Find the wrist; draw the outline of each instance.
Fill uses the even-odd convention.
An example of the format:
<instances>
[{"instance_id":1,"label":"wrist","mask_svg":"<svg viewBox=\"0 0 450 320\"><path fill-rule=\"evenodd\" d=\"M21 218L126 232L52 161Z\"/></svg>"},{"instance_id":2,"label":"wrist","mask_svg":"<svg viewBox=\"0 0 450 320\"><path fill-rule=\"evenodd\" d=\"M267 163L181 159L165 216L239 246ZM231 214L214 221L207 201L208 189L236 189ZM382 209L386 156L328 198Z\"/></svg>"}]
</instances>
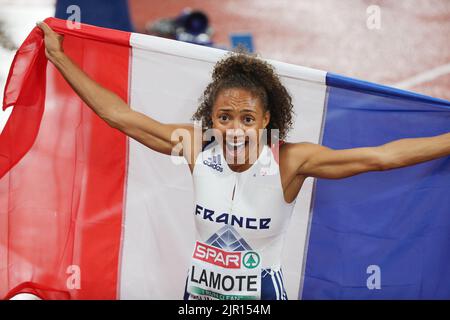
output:
<instances>
[{"instance_id":1,"label":"wrist","mask_svg":"<svg viewBox=\"0 0 450 320\"><path fill-rule=\"evenodd\" d=\"M49 60L56 65L62 62L65 58L66 57L64 52L61 49L60 51L52 52L48 52L48 56Z\"/></svg>"}]
</instances>

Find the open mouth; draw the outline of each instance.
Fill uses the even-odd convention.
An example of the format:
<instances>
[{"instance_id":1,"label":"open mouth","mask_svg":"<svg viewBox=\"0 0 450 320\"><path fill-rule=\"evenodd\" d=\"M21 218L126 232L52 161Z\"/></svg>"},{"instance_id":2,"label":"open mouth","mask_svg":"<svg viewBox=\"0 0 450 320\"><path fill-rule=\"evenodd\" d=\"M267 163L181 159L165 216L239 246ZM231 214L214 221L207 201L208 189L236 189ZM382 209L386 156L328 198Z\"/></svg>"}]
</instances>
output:
<instances>
[{"instance_id":1,"label":"open mouth","mask_svg":"<svg viewBox=\"0 0 450 320\"><path fill-rule=\"evenodd\" d=\"M225 146L227 157L228 157L232 159L241 156L243 161L243 153L245 149L248 144L248 141L242 141L236 142L226 141L226 148Z\"/></svg>"}]
</instances>

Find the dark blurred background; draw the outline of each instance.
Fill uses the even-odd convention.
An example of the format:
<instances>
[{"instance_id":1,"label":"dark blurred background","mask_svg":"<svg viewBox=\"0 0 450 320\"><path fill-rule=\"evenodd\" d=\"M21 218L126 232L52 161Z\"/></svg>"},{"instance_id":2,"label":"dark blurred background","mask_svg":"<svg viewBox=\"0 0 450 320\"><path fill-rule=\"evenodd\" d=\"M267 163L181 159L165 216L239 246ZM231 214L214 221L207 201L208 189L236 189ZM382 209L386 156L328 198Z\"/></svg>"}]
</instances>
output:
<instances>
[{"instance_id":1,"label":"dark blurred background","mask_svg":"<svg viewBox=\"0 0 450 320\"><path fill-rule=\"evenodd\" d=\"M56 11L60 17L69 18L71 14L66 12L68 5L78 4L81 9L82 22L97 24L137 32L148 33L151 25L158 21L177 18L187 8L202 11L207 16L210 29L207 36L199 37L207 44L226 49L234 47L230 37L242 35L262 57L329 71L352 77L402 88L433 96L450 100L450 0L254 0L85 0L0 0L0 54L13 50L14 44L19 45L34 23L38 15ZM367 25L372 21L374 5L379 11L379 27L374 29ZM24 29L19 37L13 28Z\"/></svg>"}]
</instances>

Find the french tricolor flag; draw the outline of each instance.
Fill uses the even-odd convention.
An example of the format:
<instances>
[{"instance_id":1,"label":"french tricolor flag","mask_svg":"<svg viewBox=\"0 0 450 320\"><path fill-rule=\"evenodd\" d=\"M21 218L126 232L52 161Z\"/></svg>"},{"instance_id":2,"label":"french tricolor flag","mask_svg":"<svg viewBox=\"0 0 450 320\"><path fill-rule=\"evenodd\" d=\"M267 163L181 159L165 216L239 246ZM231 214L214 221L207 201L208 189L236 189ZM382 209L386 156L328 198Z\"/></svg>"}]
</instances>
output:
<instances>
[{"instance_id":1,"label":"french tricolor flag","mask_svg":"<svg viewBox=\"0 0 450 320\"><path fill-rule=\"evenodd\" d=\"M31 293L43 299L182 299L188 264L194 245L194 207L191 175L187 166L174 164L168 156L158 154L110 127L84 104L45 56L42 32L36 26L16 53L5 89L3 108L15 106L0 138L0 298L7 299L21 293ZM283 259L284 282L290 299L450 299L450 161L448 157L405 168L380 172L371 172L340 180L307 179L299 195L285 244ZM106 29L82 24L80 29L70 29L63 20L50 18L45 21L58 33L64 34L64 50L89 76L124 99L131 107L160 121L170 123L188 122L196 109L199 97L208 83L214 65L226 51L138 34ZM292 97L296 112L295 127L288 140L295 142L307 141L338 149L379 145L396 139L437 135L450 129L450 102L277 61L268 61L273 64Z\"/></svg>"}]
</instances>

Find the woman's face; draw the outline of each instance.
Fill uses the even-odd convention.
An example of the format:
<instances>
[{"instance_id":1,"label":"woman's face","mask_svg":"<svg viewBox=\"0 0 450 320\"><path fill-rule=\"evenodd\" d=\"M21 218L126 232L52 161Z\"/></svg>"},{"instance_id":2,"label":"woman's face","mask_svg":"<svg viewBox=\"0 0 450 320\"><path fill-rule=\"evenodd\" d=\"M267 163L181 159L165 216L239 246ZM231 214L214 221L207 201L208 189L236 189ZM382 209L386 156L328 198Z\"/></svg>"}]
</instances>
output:
<instances>
[{"instance_id":1,"label":"woman's face","mask_svg":"<svg viewBox=\"0 0 450 320\"><path fill-rule=\"evenodd\" d=\"M224 148L224 153L229 164L246 164L253 163L257 158L259 154L258 149L264 128L268 125L270 118L270 113L265 110L259 98L246 89L240 88L230 88L221 90L218 94L215 101L212 112L212 117L213 129L216 129L216 139L221 143Z\"/></svg>"}]
</instances>

